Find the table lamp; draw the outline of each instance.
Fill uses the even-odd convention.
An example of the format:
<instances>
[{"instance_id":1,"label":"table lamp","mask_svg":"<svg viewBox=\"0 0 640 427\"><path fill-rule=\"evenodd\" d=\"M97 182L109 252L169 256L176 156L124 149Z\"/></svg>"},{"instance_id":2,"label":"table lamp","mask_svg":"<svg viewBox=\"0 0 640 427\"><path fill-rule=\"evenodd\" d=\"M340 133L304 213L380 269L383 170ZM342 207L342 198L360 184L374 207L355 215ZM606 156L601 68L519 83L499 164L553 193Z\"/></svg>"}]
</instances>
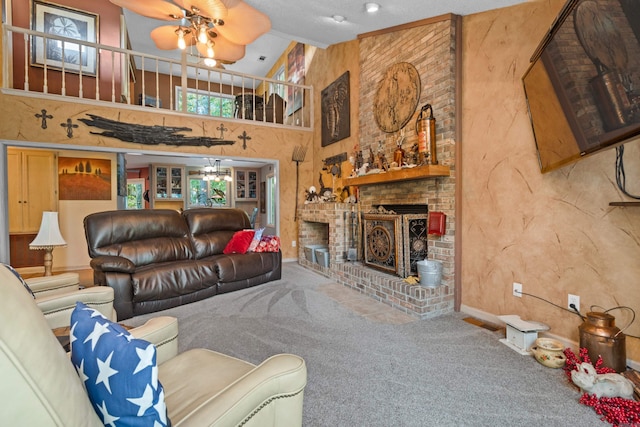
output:
<instances>
[{"instance_id":1,"label":"table lamp","mask_svg":"<svg viewBox=\"0 0 640 427\"><path fill-rule=\"evenodd\" d=\"M52 252L55 247L67 245L60 232L58 220L58 212L53 212L45 211L43 214L40 229L35 239L29 244L29 248L33 250L45 250L44 260L45 276L52 276Z\"/></svg>"}]
</instances>

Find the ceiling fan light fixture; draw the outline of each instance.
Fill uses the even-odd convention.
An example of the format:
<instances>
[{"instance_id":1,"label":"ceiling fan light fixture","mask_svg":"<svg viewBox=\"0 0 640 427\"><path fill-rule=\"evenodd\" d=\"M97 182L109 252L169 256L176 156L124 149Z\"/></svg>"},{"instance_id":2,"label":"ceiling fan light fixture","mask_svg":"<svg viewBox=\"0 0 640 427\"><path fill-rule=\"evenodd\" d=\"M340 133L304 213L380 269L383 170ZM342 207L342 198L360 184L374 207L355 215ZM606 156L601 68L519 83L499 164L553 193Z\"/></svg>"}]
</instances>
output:
<instances>
[{"instance_id":1,"label":"ceiling fan light fixture","mask_svg":"<svg viewBox=\"0 0 640 427\"><path fill-rule=\"evenodd\" d=\"M176 32L178 36L178 47L182 50L186 49L185 32L182 28L179 27L176 31Z\"/></svg>"},{"instance_id":2,"label":"ceiling fan light fixture","mask_svg":"<svg viewBox=\"0 0 640 427\"><path fill-rule=\"evenodd\" d=\"M114 4L146 17L162 20L179 21L153 29L149 35L159 49L168 50L178 49L182 50L195 45L202 59L214 56L208 42L215 40L215 55L218 63L233 63L243 58L248 44L252 43L271 29L271 22L268 16L241 0L109 0Z\"/></svg>"},{"instance_id":3,"label":"ceiling fan light fixture","mask_svg":"<svg viewBox=\"0 0 640 427\"><path fill-rule=\"evenodd\" d=\"M199 28L198 29L198 41L201 43L206 44L208 41L207 29L206 24L201 24Z\"/></svg>"},{"instance_id":4,"label":"ceiling fan light fixture","mask_svg":"<svg viewBox=\"0 0 640 427\"><path fill-rule=\"evenodd\" d=\"M214 68L212 67L216 67L217 63L217 62L215 59L211 58L205 58L204 60L204 64L209 67Z\"/></svg>"},{"instance_id":5,"label":"ceiling fan light fixture","mask_svg":"<svg viewBox=\"0 0 640 427\"><path fill-rule=\"evenodd\" d=\"M214 58L214 53L213 44L214 43L209 40L207 43L207 53L208 59Z\"/></svg>"}]
</instances>

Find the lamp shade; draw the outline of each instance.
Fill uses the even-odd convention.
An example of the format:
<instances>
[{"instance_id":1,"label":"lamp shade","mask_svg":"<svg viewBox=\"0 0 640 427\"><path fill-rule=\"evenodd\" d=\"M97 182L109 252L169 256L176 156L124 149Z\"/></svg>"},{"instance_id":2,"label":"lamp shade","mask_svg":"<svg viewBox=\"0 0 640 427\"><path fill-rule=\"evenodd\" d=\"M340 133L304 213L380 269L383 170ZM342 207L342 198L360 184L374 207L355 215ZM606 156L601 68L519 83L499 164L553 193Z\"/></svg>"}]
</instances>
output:
<instances>
[{"instance_id":1,"label":"lamp shade","mask_svg":"<svg viewBox=\"0 0 640 427\"><path fill-rule=\"evenodd\" d=\"M61 235L58 220L58 212L53 212L45 211L43 214L40 229L36 237L29 245L30 249L42 249L50 247L62 246L66 246L66 242Z\"/></svg>"}]
</instances>

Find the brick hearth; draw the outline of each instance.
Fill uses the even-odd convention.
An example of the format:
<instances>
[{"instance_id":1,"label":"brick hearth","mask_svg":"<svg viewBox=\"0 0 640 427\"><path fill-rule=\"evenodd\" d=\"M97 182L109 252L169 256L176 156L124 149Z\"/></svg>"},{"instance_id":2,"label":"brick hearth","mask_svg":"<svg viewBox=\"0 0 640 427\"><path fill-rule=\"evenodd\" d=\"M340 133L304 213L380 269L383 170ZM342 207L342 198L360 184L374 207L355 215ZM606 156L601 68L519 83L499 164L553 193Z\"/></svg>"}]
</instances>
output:
<instances>
[{"instance_id":1,"label":"brick hearth","mask_svg":"<svg viewBox=\"0 0 640 427\"><path fill-rule=\"evenodd\" d=\"M421 318L433 318L453 311L454 291L451 280L444 275L442 285L435 288L429 288L407 283L399 277L367 267L359 262L350 262L346 260L346 252L348 245L347 235L349 222L344 222L345 214L355 210L356 206L348 204L319 203L305 205L299 209L298 216L300 223L298 260L300 264L353 289L411 315ZM305 255L304 246L322 244L328 245L330 257L329 267L324 267L307 259Z\"/></svg>"}]
</instances>

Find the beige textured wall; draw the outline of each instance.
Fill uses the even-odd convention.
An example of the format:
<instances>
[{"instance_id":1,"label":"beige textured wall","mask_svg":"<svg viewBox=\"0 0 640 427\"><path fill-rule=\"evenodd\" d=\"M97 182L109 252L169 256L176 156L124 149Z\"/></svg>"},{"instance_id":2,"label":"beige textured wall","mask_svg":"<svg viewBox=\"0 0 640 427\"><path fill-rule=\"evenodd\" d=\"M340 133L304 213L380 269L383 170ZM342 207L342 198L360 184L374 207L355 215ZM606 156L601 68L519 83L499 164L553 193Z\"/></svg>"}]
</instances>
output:
<instances>
[{"instance_id":1,"label":"beige textured wall","mask_svg":"<svg viewBox=\"0 0 640 427\"><path fill-rule=\"evenodd\" d=\"M524 319L541 321L551 326L551 333L576 341L581 320L576 316L537 299L526 296L519 298L512 296L512 281L523 283L523 292L531 293L566 308L568 293L580 295L583 314L593 304L607 309L626 304L640 313L640 207L621 208L608 206L610 201L626 200L615 185L615 150L608 150L561 169L542 175L539 169L521 81L531 55L564 4L564 0L544 0L465 17L463 21L463 46L462 189L462 304L494 315L517 314ZM638 141L626 144L625 162L628 190L640 194L640 149ZM627 337L627 357L640 362L640 340ZM613 311L617 325L623 326L629 317L620 311ZM640 320L625 332L640 336Z\"/></svg>"},{"instance_id":2,"label":"beige textured wall","mask_svg":"<svg viewBox=\"0 0 640 427\"><path fill-rule=\"evenodd\" d=\"M56 101L40 98L31 98L0 94L0 139L7 141L17 141L22 143L53 144L59 149L86 149L95 146L97 150L116 149L123 151L142 150L169 153L196 153L206 157L225 156L280 160L280 233L284 258L297 258L297 248L292 247L292 241L297 239L297 227L294 221L294 208L295 200L292 196L295 192L296 170L295 163L291 159L294 147L298 145L311 146L312 131L285 130L266 126L256 126L237 121L225 121L225 126L229 129L225 137L239 141L231 146L205 147L183 147L164 145L148 145L128 143L115 139L89 133L101 131L97 128L88 127L77 119L86 118L88 113L124 122L151 125L184 126L194 129L192 135L219 136L217 128L223 120L207 120L197 117L168 112L162 114L142 112L125 108L110 108ZM38 119L33 116L44 108L55 118L50 119L48 129L41 129ZM79 127L74 129L73 138L68 138L59 123L66 122L68 117ZM309 182L311 166L309 161L300 171L301 180ZM245 151L238 137L244 130L250 137ZM77 227L81 228L83 224L75 219ZM62 252L60 260L64 259ZM62 266L56 262L56 267ZM80 235L74 231L73 235Z\"/></svg>"},{"instance_id":3,"label":"beige textured wall","mask_svg":"<svg viewBox=\"0 0 640 427\"><path fill-rule=\"evenodd\" d=\"M336 179L335 184L330 174L322 172L323 159L346 152L349 156L359 141L359 92L360 88L359 73L359 41L348 42L330 46L326 49L315 49L313 55L307 63L308 67L305 79L305 84L314 86L314 99L315 128L313 137L312 156L314 160L312 179L305 181L302 188L307 188L312 185L319 189L319 175L322 173L324 185L328 187L342 187L342 179ZM350 136L344 139L325 147L321 147L321 92L345 72L350 70ZM343 176L348 176L351 172L351 166L349 162L344 162L342 166ZM309 55L309 49L305 54Z\"/></svg>"}]
</instances>

